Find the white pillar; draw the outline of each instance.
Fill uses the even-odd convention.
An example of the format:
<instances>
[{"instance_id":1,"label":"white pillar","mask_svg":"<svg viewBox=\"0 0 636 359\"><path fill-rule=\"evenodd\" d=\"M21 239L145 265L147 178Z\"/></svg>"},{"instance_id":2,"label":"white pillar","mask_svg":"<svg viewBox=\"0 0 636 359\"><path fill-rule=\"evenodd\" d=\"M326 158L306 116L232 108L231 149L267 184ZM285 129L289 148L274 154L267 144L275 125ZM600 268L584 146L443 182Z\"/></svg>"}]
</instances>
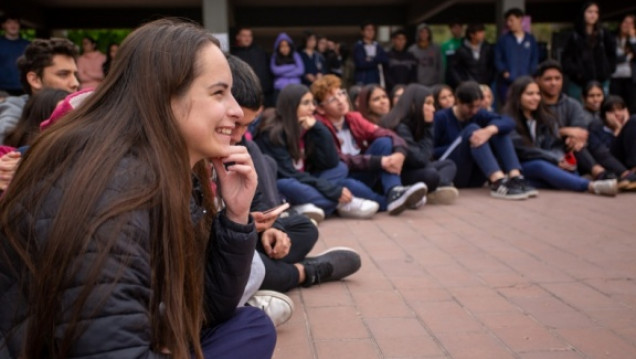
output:
<instances>
[{"instance_id":1,"label":"white pillar","mask_svg":"<svg viewBox=\"0 0 636 359\"><path fill-rule=\"evenodd\" d=\"M228 0L202 0L203 26L214 34L221 43L221 47L223 51L229 52L229 41Z\"/></svg>"}]
</instances>

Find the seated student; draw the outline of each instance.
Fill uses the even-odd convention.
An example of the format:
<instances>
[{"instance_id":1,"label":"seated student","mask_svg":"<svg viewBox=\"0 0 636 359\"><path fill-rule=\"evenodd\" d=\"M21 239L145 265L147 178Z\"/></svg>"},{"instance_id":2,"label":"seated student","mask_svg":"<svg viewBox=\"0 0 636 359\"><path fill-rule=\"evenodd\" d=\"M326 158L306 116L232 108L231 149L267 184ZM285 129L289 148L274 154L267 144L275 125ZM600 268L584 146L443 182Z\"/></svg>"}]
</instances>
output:
<instances>
[{"instance_id":1,"label":"seated student","mask_svg":"<svg viewBox=\"0 0 636 359\"><path fill-rule=\"evenodd\" d=\"M601 120L599 115L601 106L605 98L603 86L600 82L596 81L591 81L583 88L582 93L582 98L584 109L588 117L587 122L591 125L595 122L598 124L602 124L602 120Z\"/></svg>"},{"instance_id":2,"label":"seated student","mask_svg":"<svg viewBox=\"0 0 636 359\"><path fill-rule=\"evenodd\" d=\"M433 161L433 127L434 109L432 92L427 87L417 84L412 84L407 87L398 104L382 119L382 125L386 128L393 130L407 142L408 150L401 176L403 184L411 184L420 181L424 182L429 190L427 203L440 203L449 204L455 201L459 193L452 183L457 171L454 161L449 160Z\"/></svg>"},{"instance_id":3,"label":"seated student","mask_svg":"<svg viewBox=\"0 0 636 359\"><path fill-rule=\"evenodd\" d=\"M379 85L375 84L370 84L363 87L358 96L358 110L364 118L378 126L381 118L389 112L391 108L391 104L386 90Z\"/></svg>"},{"instance_id":4,"label":"seated student","mask_svg":"<svg viewBox=\"0 0 636 359\"><path fill-rule=\"evenodd\" d=\"M432 91L434 100L434 106L436 111L445 109L450 108L455 105L455 99L453 91L451 87L447 85L443 84L439 84L432 87Z\"/></svg>"},{"instance_id":5,"label":"seated student","mask_svg":"<svg viewBox=\"0 0 636 359\"><path fill-rule=\"evenodd\" d=\"M520 172L521 166L517 157L511 140L508 134L515 127L512 119L481 109L481 103L483 95L478 83L469 81L461 84L456 88L455 97L457 102L453 107L436 112L434 118L434 158L446 157L454 161L457 167L457 173L454 182L457 187L480 187L488 179L492 197L515 200L526 199L537 194L536 190L525 181Z\"/></svg>"},{"instance_id":6,"label":"seated student","mask_svg":"<svg viewBox=\"0 0 636 359\"><path fill-rule=\"evenodd\" d=\"M623 99L617 96L609 95L601 107L600 113L600 117L604 124L591 125L591 138L597 139L610 149L612 155L624 165L628 170L631 179L636 168L636 116L630 116L626 104ZM624 177L619 178L619 187L630 190L634 188L623 181Z\"/></svg>"},{"instance_id":7,"label":"seated student","mask_svg":"<svg viewBox=\"0 0 636 359\"><path fill-rule=\"evenodd\" d=\"M419 203L425 198L427 191L426 185L420 181L410 186L403 186L400 176L407 151L406 143L392 131L381 128L364 119L359 112L349 112L349 104L345 90L341 89L341 80L334 75L328 75L313 83L311 89L318 104L316 118L326 126L331 134L336 148L340 157L346 164L352 178L357 179L367 185L360 187L354 187L351 191L362 191L373 188L377 184L382 186L382 194L376 194L372 198L379 203L381 210L386 210L392 215L398 215L407 208L417 208Z\"/></svg>"},{"instance_id":8,"label":"seated student","mask_svg":"<svg viewBox=\"0 0 636 359\"><path fill-rule=\"evenodd\" d=\"M246 303L263 309L278 326L290 318L293 311L293 303L291 299L279 292L285 292L300 286L308 287L320 283L341 279L357 271L360 266L360 257L354 250L343 247L335 248L314 257L307 257L318 238L318 229L308 218L294 213L281 219L275 211L265 211L280 204L280 196L276 187L276 170L270 166L268 159L254 142L245 139L244 135L248 127L262 108L262 95L258 78L247 63L233 56L229 56L228 60L233 76L232 93L243 110L244 116L238 121L232 133L231 144L245 145L252 158L259 180L252 204L252 215L261 241L257 245L257 252L264 265L264 273L260 286L260 291L254 293Z\"/></svg>"},{"instance_id":9,"label":"seated student","mask_svg":"<svg viewBox=\"0 0 636 359\"><path fill-rule=\"evenodd\" d=\"M480 89L481 89L484 96L484 98L482 102L482 108L490 112L494 111L493 106L494 97L493 93L491 89L488 85L482 84L480 84Z\"/></svg>"},{"instance_id":10,"label":"seated student","mask_svg":"<svg viewBox=\"0 0 636 359\"><path fill-rule=\"evenodd\" d=\"M589 141L589 131L590 119L579 102L562 93L563 79L561 65L553 60L547 60L539 65L535 77L541 92L543 101L556 117L559 124L559 135L565 138L566 149L573 152L577 163L577 170L582 174L590 174L593 179L614 179L618 178L631 180L625 177L628 170L610 153L608 148L597 141Z\"/></svg>"},{"instance_id":11,"label":"seated student","mask_svg":"<svg viewBox=\"0 0 636 359\"><path fill-rule=\"evenodd\" d=\"M370 218L377 212L379 207L377 203L354 196L349 187L353 181L346 181L347 171L345 166L340 163L335 147L328 131L323 124L317 122L314 116L315 107L312 95L306 86L293 84L286 87L280 94L275 111L266 111L259 127L254 135L254 139L264 153L274 158L278 167L278 178L277 183L280 193L292 204L311 203L319 207L328 215L337 210L342 217Z\"/></svg>"},{"instance_id":12,"label":"seated student","mask_svg":"<svg viewBox=\"0 0 636 359\"><path fill-rule=\"evenodd\" d=\"M274 99L274 103L276 103L276 98L281 90L290 84L300 84L305 70L302 58L295 49L292 39L286 33L282 32L278 36L275 41L274 47L274 51L271 57L270 64L270 69L274 77L274 88L275 92Z\"/></svg>"},{"instance_id":13,"label":"seated student","mask_svg":"<svg viewBox=\"0 0 636 359\"><path fill-rule=\"evenodd\" d=\"M515 120L516 128L512 135L516 151L519 157L524 175L536 186L583 192L588 192L600 195L615 196L617 192L617 183L615 179L591 181L581 177L576 172L576 164L569 161L565 151L565 145L560 136L558 122L541 101L541 95L538 84L529 76L523 76L516 79L509 88L507 101L504 112Z\"/></svg>"},{"instance_id":14,"label":"seated student","mask_svg":"<svg viewBox=\"0 0 636 359\"><path fill-rule=\"evenodd\" d=\"M394 86L391 92L391 105L394 106L397 104L406 87L406 85L399 84L395 86Z\"/></svg>"},{"instance_id":15,"label":"seated student","mask_svg":"<svg viewBox=\"0 0 636 359\"><path fill-rule=\"evenodd\" d=\"M245 147L231 146L228 131L243 114L231 94L232 76L217 41L210 33L192 24L160 19L133 31L121 45L121 61L115 62L107 79L80 106L38 137L21 164L11 185L0 200L0 258L13 258L13 262L0 264L0 334L4 341L3 352L11 357L131 357L270 358L275 347L275 328L265 314L254 308L236 308L246 283L257 237L249 209L258 178ZM212 162L227 209L217 214L212 203L208 158Z\"/></svg>"},{"instance_id":16,"label":"seated student","mask_svg":"<svg viewBox=\"0 0 636 359\"><path fill-rule=\"evenodd\" d=\"M15 128L7 133L4 143L4 145L18 148L30 144L36 135L40 133L40 123L49 118L56 107L70 92L63 90L50 88L46 88L33 95L28 99L21 116Z\"/></svg>"}]
</instances>

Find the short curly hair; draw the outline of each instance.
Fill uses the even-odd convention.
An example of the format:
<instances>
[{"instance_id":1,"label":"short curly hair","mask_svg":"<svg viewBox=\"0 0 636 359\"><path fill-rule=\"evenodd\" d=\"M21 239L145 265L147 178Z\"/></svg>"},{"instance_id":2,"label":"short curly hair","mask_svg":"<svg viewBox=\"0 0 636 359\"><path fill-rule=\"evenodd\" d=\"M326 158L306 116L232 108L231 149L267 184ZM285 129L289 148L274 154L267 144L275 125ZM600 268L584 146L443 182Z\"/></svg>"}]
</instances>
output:
<instances>
[{"instance_id":1,"label":"short curly hair","mask_svg":"<svg viewBox=\"0 0 636 359\"><path fill-rule=\"evenodd\" d=\"M32 94L32 90L30 85L27 80L27 74L34 71L40 79L43 75L44 68L51 66L55 55L63 55L71 57L77 60L78 54L77 48L70 40L61 38L53 38L51 39L37 39L30 43L25 50L24 54L17 60L17 64L20 71L20 78L24 91L28 94Z\"/></svg>"},{"instance_id":2,"label":"short curly hair","mask_svg":"<svg viewBox=\"0 0 636 359\"><path fill-rule=\"evenodd\" d=\"M311 85L310 90L314 97L317 102L319 103L323 102L330 93L335 89L340 89L342 85L340 78L334 75L330 74L324 76L316 81Z\"/></svg>"}]
</instances>

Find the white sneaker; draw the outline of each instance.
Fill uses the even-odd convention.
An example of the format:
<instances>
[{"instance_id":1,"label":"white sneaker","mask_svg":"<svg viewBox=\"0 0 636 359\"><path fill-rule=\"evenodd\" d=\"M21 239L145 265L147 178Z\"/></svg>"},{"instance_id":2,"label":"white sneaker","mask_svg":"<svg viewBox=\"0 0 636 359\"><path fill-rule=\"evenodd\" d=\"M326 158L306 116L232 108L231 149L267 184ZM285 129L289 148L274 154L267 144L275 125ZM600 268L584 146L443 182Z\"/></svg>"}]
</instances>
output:
<instances>
[{"instance_id":1,"label":"white sneaker","mask_svg":"<svg viewBox=\"0 0 636 359\"><path fill-rule=\"evenodd\" d=\"M309 218L313 220L317 223L319 223L325 219L325 214L323 210L315 205L311 203L307 203L293 206L288 212L299 214Z\"/></svg>"},{"instance_id":2,"label":"white sneaker","mask_svg":"<svg viewBox=\"0 0 636 359\"><path fill-rule=\"evenodd\" d=\"M599 180L591 182L593 193L597 195L602 195L614 197L618 192L618 184L616 179L610 179L606 180Z\"/></svg>"},{"instance_id":3,"label":"white sneaker","mask_svg":"<svg viewBox=\"0 0 636 359\"><path fill-rule=\"evenodd\" d=\"M408 206L408 209L412 209L414 210L419 209L419 208L424 206L427 202L427 196L423 196L421 200L414 204Z\"/></svg>"},{"instance_id":4,"label":"white sneaker","mask_svg":"<svg viewBox=\"0 0 636 359\"><path fill-rule=\"evenodd\" d=\"M429 204L451 204L455 202L459 195L459 191L455 187L451 186L444 186L436 188L436 190L427 194Z\"/></svg>"},{"instance_id":5,"label":"white sneaker","mask_svg":"<svg viewBox=\"0 0 636 359\"><path fill-rule=\"evenodd\" d=\"M372 217L379 209L379 205L377 202L360 198L355 197L348 203L340 204L337 209L340 216L346 218L352 218L367 219Z\"/></svg>"},{"instance_id":6,"label":"white sneaker","mask_svg":"<svg viewBox=\"0 0 636 359\"><path fill-rule=\"evenodd\" d=\"M289 297L282 293L269 290L259 290L247 301L247 305L263 310L270 318L276 327L280 326L290 319L294 310L294 303Z\"/></svg>"}]
</instances>

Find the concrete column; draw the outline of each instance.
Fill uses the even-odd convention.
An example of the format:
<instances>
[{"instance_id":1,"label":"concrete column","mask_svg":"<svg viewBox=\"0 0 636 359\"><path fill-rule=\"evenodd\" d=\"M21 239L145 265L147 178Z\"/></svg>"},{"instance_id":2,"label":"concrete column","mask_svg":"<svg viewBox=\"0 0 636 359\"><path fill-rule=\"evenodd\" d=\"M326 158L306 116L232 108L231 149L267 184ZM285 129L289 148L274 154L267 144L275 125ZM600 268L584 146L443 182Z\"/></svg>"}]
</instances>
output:
<instances>
[{"instance_id":1,"label":"concrete column","mask_svg":"<svg viewBox=\"0 0 636 359\"><path fill-rule=\"evenodd\" d=\"M505 22L504 15L506 11L512 8L519 8L525 11L525 0L496 0L496 10L495 15L497 27L497 34L500 35L502 34L505 28Z\"/></svg>"},{"instance_id":2,"label":"concrete column","mask_svg":"<svg viewBox=\"0 0 636 359\"><path fill-rule=\"evenodd\" d=\"M221 43L222 50L229 52L229 41L228 0L202 0L203 26L214 34Z\"/></svg>"}]
</instances>

